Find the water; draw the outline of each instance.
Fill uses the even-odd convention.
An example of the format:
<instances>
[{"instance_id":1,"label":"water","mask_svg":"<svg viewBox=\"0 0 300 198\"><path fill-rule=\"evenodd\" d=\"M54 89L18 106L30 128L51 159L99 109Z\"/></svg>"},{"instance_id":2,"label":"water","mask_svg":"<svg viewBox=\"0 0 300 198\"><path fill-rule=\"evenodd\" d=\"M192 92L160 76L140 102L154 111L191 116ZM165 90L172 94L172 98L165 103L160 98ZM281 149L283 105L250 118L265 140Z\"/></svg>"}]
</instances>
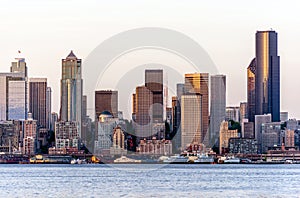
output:
<instances>
[{"instance_id":1,"label":"water","mask_svg":"<svg viewBox=\"0 0 300 198\"><path fill-rule=\"evenodd\" d=\"M300 165L293 164L281 165L195 165L162 165L158 164L154 165L130 165L126 164L118 165L93 165L91 164L83 165L7 165L0 165L0 197L300 197Z\"/></svg>"}]
</instances>

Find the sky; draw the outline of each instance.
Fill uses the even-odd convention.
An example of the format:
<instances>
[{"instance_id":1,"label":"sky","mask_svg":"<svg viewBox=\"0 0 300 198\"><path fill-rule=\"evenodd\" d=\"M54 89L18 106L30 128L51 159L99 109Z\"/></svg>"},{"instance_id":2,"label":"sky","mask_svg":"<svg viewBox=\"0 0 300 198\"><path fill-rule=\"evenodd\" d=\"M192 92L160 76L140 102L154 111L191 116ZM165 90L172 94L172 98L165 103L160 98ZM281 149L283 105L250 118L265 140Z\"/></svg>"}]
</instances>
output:
<instances>
[{"instance_id":1,"label":"sky","mask_svg":"<svg viewBox=\"0 0 300 198\"><path fill-rule=\"evenodd\" d=\"M257 0L249 1L228 0L224 1L202 1L196 0L192 1L172 0L115 0L109 1L83 0L2 0L0 8L0 72L7 72L18 51L27 59L29 77L47 77L53 92L53 111L58 112L60 96L61 59L66 57L71 49L80 58L84 61L93 50L105 40L118 33L135 28L150 27L157 27L166 28L180 32L195 40L206 50L221 74L225 74L227 78L227 106L236 106L242 101L246 101L246 69L255 54L255 31L260 30L268 30L272 29L278 32L278 51L281 61L281 111L289 111L289 118L300 118L300 107L298 98L300 94L298 90L300 83L298 79L300 62L298 56L300 49L300 3L296 1L261 1ZM127 107L121 106L120 110Z\"/></svg>"}]
</instances>

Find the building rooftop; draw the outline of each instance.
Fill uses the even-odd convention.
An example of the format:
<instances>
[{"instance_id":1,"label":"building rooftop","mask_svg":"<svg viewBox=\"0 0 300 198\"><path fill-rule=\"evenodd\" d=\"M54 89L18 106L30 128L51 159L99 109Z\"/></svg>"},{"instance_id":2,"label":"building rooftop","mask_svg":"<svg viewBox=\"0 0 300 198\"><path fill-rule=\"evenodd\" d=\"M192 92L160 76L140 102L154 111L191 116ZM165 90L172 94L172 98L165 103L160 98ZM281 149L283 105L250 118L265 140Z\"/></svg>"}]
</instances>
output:
<instances>
[{"instance_id":1,"label":"building rooftop","mask_svg":"<svg viewBox=\"0 0 300 198\"><path fill-rule=\"evenodd\" d=\"M74 51L72 49L71 51L67 57L65 58L68 59L75 59L73 58L77 59L76 55L72 52Z\"/></svg>"}]
</instances>

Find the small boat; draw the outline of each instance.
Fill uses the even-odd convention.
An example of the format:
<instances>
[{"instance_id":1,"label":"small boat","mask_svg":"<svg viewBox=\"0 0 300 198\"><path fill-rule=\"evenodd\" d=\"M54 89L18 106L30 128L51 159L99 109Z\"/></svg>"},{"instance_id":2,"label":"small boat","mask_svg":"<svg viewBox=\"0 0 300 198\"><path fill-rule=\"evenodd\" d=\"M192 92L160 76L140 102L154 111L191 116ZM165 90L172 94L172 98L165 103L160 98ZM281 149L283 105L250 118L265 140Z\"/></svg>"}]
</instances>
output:
<instances>
[{"instance_id":1,"label":"small boat","mask_svg":"<svg viewBox=\"0 0 300 198\"><path fill-rule=\"evenodd\" d=\"M75 159L72 159L70 163L71 164L77 164L79 162Z\"/></svg>"}]
</instances>

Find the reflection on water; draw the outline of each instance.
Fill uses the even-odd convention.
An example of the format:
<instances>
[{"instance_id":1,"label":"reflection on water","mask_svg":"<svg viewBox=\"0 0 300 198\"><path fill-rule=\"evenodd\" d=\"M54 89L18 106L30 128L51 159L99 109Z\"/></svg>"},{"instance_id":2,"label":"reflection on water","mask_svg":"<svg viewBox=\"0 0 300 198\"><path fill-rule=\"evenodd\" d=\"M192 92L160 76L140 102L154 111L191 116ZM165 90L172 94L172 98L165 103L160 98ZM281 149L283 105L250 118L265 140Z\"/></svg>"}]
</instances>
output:
<instances>
[{"instance_id":1,"label":"reflection on water","mask_svg":"<svg viewBox=\"0 0 300 198\"><path fill-rule=\"evenodd\" d=\"M202 197L288 197L298 197L300 194L300 165L293 164L289 165L197 165L172 164L168 165L152 164L141 164L131 165L127 164L111 165L97 165L87 164L85 165L0 165L0 197L113 197Z\"/></svg>"}]
</instances>

